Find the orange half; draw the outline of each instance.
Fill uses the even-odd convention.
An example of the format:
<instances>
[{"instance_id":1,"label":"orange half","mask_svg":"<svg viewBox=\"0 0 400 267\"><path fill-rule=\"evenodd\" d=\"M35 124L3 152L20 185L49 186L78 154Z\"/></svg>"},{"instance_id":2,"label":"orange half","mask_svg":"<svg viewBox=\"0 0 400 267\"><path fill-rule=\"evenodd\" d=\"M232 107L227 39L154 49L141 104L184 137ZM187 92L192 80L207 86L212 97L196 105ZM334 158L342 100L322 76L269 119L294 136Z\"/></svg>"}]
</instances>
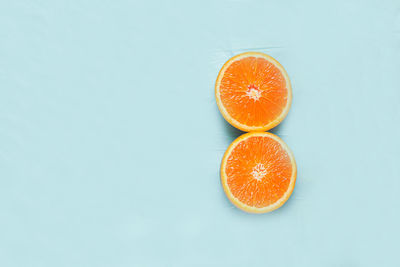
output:
<instances>
[{"instance_id":1,"label":"orange half","mask_svg":"<svg viewBox=\"0 0 400 267\"><path fill-rule=\"evenodd\" d=\"M223 188L229 200L237 207L247 212L254 213L264 213L272 211L282 206L289 198L294 188L297 174L297 169L294 157L288 146L276 135L266 132L254 132L252 133L247 133L237 138L228 148L223 158L221 166L221 180Z\"/></svg>"},{"instance_id":2,"label":"orange half","mask_svg":"<svg viewBox=\"0 0 400 267\"><path fill-rule=\"evenodd\" d=\"M215 92L217 104L224 118L233 126L243 131L266 131L278 125L286 116L290 108L292 97L292 92L290 80L285 70L277 60L263 53L255 52L246 52L233 57L225 63L220 71L216 81Z\"/></svg>"}]
</instances>

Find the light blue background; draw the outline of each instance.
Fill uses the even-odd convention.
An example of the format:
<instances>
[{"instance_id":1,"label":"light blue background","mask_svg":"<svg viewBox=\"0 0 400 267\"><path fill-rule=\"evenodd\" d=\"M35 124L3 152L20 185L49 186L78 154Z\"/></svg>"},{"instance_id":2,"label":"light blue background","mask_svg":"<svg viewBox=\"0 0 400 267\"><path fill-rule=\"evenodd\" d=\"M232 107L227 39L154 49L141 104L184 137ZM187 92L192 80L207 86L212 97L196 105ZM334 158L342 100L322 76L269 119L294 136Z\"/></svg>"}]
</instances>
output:
<instances>
[{"instance_id":1,"label":"light blue background","mask_svg":"<svg viewBox=\"0 0 400 267\"><path fill-rule=\"evenodd\" d=\"M65 1L0 0L0 267L179 266L399 266L400 182L400 1L197 1ZM287 70L293 82L294 101L287 119L273 131L284 139L293 150L298 164L298 180L292 197L281 209L266 215L248 215L233 207L225 197L219 182L219 164L225 149L240 133L225 122L219 113L214 98L214 83L219 69L228 58L243 51L259 51L268 53L280 61Z\"/></svg>"}]
</instances>

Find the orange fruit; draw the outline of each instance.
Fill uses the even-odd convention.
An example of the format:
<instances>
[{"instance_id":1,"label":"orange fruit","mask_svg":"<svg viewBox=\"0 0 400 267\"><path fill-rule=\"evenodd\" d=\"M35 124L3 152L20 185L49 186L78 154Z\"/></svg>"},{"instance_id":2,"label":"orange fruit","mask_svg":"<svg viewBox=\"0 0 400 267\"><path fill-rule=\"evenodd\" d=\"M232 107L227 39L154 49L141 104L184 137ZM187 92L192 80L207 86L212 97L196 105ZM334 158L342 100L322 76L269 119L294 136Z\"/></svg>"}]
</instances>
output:
<instances>
[{"instance_id":1,"label":"orange fruit","mask_svg":"<svg viewBox=\"0 0 400 267\"><path fill-rule=\"evenodd\" d=\"M254 213L264 213L272 211L283 205L289 198L294 188L297 174L297 169L294 157L288 146L277 136L271 133L265 132L254 132L247 133L237 138L228 148L223 158L221 166L221 180L223 188L227 196L232 203L239 208L247 212Z\"/></svg>"},{"instance_id":2,"label":"orange fruit","mask_svg":"<svg viewBox=\"0 0 400 267\"><path fill-rule=\"evenodd\" d=\"M273 58L265 54L257 52L247 52L235 56L227 61L223 66L218 75L215 87L215 93L218 107L225 119L233 126L243 131L265 131L277 126L284 119L288 112L291 104L292 96L291 84L288 76L284 68Z\"/></svg>"}]
</instances>

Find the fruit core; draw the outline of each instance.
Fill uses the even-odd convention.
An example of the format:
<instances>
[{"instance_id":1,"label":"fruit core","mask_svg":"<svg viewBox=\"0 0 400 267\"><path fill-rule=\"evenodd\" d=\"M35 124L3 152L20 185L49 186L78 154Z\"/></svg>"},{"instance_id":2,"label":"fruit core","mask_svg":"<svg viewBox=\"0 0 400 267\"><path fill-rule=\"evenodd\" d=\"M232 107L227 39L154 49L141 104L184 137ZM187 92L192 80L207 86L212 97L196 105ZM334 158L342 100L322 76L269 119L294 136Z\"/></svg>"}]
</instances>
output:
<instances>
[{"instance_id":1,"label":"fruit core","mask_svg":"<svg viewBox=\"0 0 400 267\"><path fill-rule=\"evenodd\" d=\"M255 179L259 181L266 176L267 172L267 171L264 165L260 163L258 163L253 169L251 173L251 174L253 177Z\"/></svg>"},{"instance_id":2,"label":"fruit core","mask_svg":"<svg viewBox=\"0 0 400 267\"><path fill-rule=\"evenodd\" d=\"M261 96L261 92L258 87L252 84L250 85L248 85L248 90L246 91L246 95L250 97L249 98L253 99L257 101Z\"/></svg>"}]
</instances>

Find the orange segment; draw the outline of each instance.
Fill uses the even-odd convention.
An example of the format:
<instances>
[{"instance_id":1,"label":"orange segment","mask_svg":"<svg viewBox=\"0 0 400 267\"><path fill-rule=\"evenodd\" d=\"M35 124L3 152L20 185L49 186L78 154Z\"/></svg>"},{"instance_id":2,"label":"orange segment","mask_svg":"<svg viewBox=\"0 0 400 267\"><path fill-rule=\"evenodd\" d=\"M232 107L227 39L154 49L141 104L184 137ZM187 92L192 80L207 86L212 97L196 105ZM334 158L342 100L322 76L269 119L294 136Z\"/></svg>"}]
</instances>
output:
<instances>
[{"instance_id":1,"label":"orange segment","mask_svg":"<svg viewBox=\"0 0 400 267\"><path fill-rule=\"evenodd\" d=\"M294 156L288 147L280 138L273 134L266 132L255 132L245 134L236 139L228 148L223 158L221 166L221 180L225 193L234 205L245 211L255 213L262 213L269 212L278 208L284 204L290 196L294 188L297 171Z\"/></svg>"},{"instance_id":2,"label":"orange segment","mask_svg":"<svg viewBox=\"0 0 400 267\"><path fill-rule=\"evenodd\" d=\"M254 52L248 52L237 55L226 62L222 68L217 78L215 89L217 104L224 118L235 127L244 131L266 131L278 125L284 118L287 114L290 107L292 96L290 80L284 68L274 59L266 54Z\"/></svg>"}]
</instances>

